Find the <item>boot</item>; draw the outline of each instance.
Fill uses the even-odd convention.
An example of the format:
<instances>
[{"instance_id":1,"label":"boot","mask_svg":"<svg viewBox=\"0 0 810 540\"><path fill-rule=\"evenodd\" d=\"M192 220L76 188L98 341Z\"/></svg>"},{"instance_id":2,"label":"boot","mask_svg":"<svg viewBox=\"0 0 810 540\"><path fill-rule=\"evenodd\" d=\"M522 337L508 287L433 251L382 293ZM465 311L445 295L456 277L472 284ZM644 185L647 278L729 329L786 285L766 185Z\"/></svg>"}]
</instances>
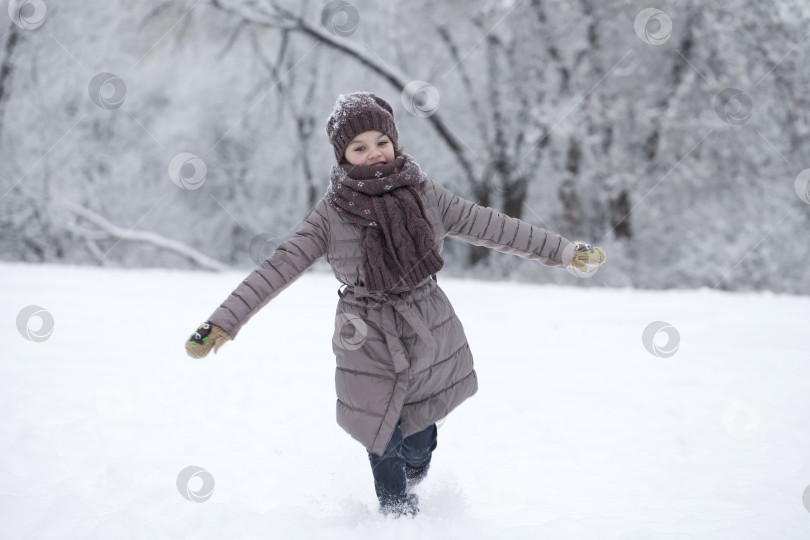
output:
<instances>
[{"instance_id":1,"label":"boot","mask_svg":"<svg viewBox=\"0 0 810 540\"><path fill-rule=\"evenodd\" d=\"M430 466L430 461L420 467L412 467L406 463L405 469L406 479L406 489L409 490L419 484L426 476Z\"/></svg>"},{"instance_id":2,"label":"boot","mask_svg":"<svg viewBox=\"0 0 810 540\"><path fill-rule=\"evenodd\" d=\"M419 511L419 500L417 494L407 494L404 501L392 502L385 504L381 504L379 512L386 517L398 518L404 516L414 518Z\"/></svg>"}]
</instances>

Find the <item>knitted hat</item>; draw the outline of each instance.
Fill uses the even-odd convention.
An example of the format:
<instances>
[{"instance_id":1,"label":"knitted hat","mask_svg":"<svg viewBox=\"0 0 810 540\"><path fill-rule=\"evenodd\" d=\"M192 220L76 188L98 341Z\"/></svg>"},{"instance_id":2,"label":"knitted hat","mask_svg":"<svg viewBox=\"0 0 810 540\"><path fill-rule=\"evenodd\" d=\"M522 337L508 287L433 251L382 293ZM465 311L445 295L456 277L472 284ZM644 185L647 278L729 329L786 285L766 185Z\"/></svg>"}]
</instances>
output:
<instances>
[{"instance_id":1,"label":"knitted hat","mask_svg":"<svg viewBox=\"0 0 810 540\"><path fill-rule=\"evenodd\" d=\"M354 137L366 131L379 131L389 136L394 147L397 148L398 133L395 125L392 107L384 100L369 92L362 91L345 95L340 93L332 112L326 123L326 131L334 150L337 161L340 163L346 148Z\"/></svg>"}]
</instances>

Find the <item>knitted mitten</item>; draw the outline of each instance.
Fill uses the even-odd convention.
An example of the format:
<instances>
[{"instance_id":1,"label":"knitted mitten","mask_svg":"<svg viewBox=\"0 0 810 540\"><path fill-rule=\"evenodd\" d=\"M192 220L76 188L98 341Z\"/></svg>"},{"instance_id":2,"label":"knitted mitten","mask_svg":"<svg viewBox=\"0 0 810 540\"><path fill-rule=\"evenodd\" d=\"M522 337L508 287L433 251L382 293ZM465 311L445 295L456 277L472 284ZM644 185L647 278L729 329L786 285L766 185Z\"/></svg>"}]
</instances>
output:
<instances>
[{"instance_id":1,"label":"knitted mitten","mask_svg":"<svg viewBox=\"0 0 810 540\"><path fill-rule=\"evenodd\" d=\"M185 348L189 356L196 358L201 358L207 355L213 347L215 354L226 341L231 340L231 336L223 329L206 321L197 330L185 343Z\"/></svg>"},{"instance_id":2,"label":"knitted mitten","mask_svg":"<svg viewBox=\"0 0 810 540\"><path fill-rule=\"evenodd\" d=\"M588 277L592 274L605 262L606 258L605 252L599 248L583 242L574 242L575 246L575 252L572 261L566 269L570 273L579 277Z\"/></svg>"}]
</instances>

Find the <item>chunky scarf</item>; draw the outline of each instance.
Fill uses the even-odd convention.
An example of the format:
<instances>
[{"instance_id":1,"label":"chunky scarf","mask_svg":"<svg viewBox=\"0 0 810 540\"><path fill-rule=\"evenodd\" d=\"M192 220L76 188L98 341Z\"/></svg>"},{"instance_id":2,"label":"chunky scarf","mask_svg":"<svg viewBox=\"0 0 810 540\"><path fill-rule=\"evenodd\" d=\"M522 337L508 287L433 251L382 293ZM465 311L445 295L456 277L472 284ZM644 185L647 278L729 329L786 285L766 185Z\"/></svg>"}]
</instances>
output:
<instances>
[{"instance_id":1,"label":"chunky scarf","mask_svg":"<svg viewBox=\"0 0 810 540\"><path fill-rule=\"evenodd\" d=\"M433 227L427 217L421 196L427 184L425 176L411 156L403 153L388 164L354 166L349 164L333 165L330 174L330 185L326 195L327 200L344 219L363 225L361 250L366 279L365 287L372 291L386 291L405 286L412 290L425 278L439 271L444 263L436 245Z\"/></svg>"}]
</instances>

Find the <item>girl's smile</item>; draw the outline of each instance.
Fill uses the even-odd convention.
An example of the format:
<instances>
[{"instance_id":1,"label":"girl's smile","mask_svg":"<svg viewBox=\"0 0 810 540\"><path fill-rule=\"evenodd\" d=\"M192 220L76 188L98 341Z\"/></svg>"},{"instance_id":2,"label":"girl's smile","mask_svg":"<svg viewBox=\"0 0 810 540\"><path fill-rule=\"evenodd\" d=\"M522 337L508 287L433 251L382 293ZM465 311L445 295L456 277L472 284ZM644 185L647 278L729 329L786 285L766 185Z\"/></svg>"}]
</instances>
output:
<instances>
[{"instance_id":1,"label":"girl's smile","mask_svg":"<svg viewBox=\"0 0 810 540\"><path fill-rule=\"evenodd\" d=\"M366 131L356 136L349 144L346 148L344 155L345 159L352 165L372 165L391 162L394 158L395 150L388 135L377 131Z\"/></svg>"}]
</instances>

